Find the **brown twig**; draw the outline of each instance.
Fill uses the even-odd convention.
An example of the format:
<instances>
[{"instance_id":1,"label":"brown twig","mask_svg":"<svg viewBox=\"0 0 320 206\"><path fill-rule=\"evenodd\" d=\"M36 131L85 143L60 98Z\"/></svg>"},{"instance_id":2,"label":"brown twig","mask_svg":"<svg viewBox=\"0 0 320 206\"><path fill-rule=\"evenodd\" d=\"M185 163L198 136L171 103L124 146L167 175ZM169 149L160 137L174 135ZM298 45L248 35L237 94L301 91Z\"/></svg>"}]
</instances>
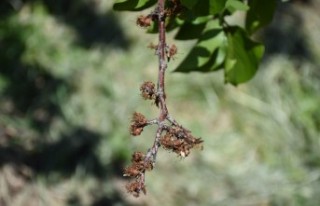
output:
<instances>
[{"instance_id":1,"label":"brown twig","mask_svg":"<svg viewBox=\"0 0 320 206\"><path fill-rule=\"evenodd\" d=\"M165 72L167 67L166 54L166 32L165 23L166 15L164 5L164 0L158 0L158 4L156 9L159 33L159 42L157 48L157 53L159 61L158 78L157 86L156 97L159 102L160 109L160 113L158 119L158 124L159 126L156 135L154 143L151 149L147 153L146 158L148 162L151 157L154 165L155 163L156 156L160 145L160 138L163 131L165 127L165 121L168 115L168 111L165 100L166 99L165 88Z\"/></svg>"},{"instance_id":2,"label":"brown twig","mask_svg":"<svg viewBox=\"0 0 320 206\"><path fill-rule=\"evenodd\" d=\"M166 97L165 92L165 72L167 67L166 56L166 35L165 20L166 16L164 6L164 0L158 0L158 16L159 42L157 52L159 59L159 67L158 78L157 91L157 95L159 99L160 107L160 112L159 121L161 122L165 120L168 114L168 111L165 100Z\"/></svg>"},{"instance_id":3,"label":"brown twig","mask_svg":"<svg viewBox=\"0 0 320 206\"><path fill-rule=\"evenodd\" d=\"M165 9L165 0L159 0L156 9L150 14L145 17L141 15L138 18L137 24L141 26L146 26L150 24L149 20L150 18L158 23L159 37L159 43L155 46L159 62L157 88L155 91L155 85L149 81L144 82L140 88L141 94L144 99L155 100L155 104L159 107L160 112L158 118L153 120L148 120L140 113L134 113L132 122L130 128L131 135L137 136L141 134L144 127L153 124L158 124L158 128L155 137L154 142L152 146L145 155L140 152L135 152L132 157L132 164L124 170L124 176L135 177L135 181L130 183L126 186L128 191L138 198L140 192L146 193L145 178L145 172L148 170L152 170L155 165L157 153L161 146L166 149L174 152L183 157L187 157L193 147L202 143L202 139L193 137L190 131L186 129L170 116L166 104L165 81L165 74L167 67L167 63L174 54L168 54L168 47L166 43L166 31L165 22L168 10ZM170 1L174 2L173 6L176 6L179 2L178 0ZM175 9L169 9L171 14ZM174 44L175 51L176 53L176 47Z\"/></svg>"}]
</instances>

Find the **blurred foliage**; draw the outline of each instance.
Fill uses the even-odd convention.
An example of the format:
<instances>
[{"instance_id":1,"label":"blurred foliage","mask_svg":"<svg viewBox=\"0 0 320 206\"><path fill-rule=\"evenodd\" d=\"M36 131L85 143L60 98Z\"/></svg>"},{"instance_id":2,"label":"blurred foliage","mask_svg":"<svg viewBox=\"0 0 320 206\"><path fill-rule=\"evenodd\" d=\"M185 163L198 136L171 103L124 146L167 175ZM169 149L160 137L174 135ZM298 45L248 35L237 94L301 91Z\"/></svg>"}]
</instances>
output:
<instances>
[{"instance_id":1,"label":"blurred foliage","mask_svg":"<svg viewBox=\"0 0 320 206\"><path fill-rule=\"evenodd\" d=\"M296 1L282 4L278 10L273 24L256 37L266 43L266 53L262 67L255 78L247 84L239 87L224 86L221 74L184 74L168 73L167 86L169 108L181 122L205 140L204 151L194 153L186 160L179 160L175 155L160 151L156 170L148 175L148 195L139 199L132 199L123 189L122 168L130 158L130 154L137 148L147 148L154 136L152 129L146 131L138 141L129 137L128 128L131 115L137 107L139 112L157 114L157 109L142 101L138 91L143 80L156 80L157 57L146 48L149 42L156 42L157 36L146 34L135 26L135 19L139 14L116 14L111 11L112 2L105 0L56 1L46 0L5 0L0 2L0 187L0 205L26 206L43 205L161 205L223 205L320 205L320 107L320 61L319 33L320 23L319 13L320 5L317 1ZM177 41L178 55L169 67L172 71L186 55L194 41L181 43ZM167 37L171 43L175 31Z\"/></svg>"}]
</instances>

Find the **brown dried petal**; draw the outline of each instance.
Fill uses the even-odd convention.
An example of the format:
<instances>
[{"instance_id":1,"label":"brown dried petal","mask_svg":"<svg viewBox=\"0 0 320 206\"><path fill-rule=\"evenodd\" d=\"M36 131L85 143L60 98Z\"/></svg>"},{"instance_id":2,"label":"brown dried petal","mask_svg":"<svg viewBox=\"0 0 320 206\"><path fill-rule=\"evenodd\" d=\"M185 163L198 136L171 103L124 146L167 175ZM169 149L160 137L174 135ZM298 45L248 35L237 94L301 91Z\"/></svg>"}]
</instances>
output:
<instances>
[{"instance_id":1,"label":"brown dried petal","mask_svg":"<svg viewBox=\"0 0 320 206\"><path fill-rule=\"evenodd\" d=\"M132 177L138 176L140 173L140 171L136 168L132 166L130 166L124 169L124 173L123 176L127 176Z\"/></svg>"},{"instance_id":2,"label":"brown dried petal","mask_svg":"<svg viewBox=\"0 0 320 206\"><path fill-rule=\"evenodd\" d=\"M152 170L153 168L153 162L152 161L148 161L144 163L144 169L148 171Z\"/></svg>"},{"instance_id":3,"label":"brown dried petal","mask_svg":"<svg viewBox=\"0 0 320 206\"><path fill-rule=\"evenodd\" d=\"M174 56L177 54L178 50L177 46L174 44L172 44L166 53L167 53L167 58L169 62L172 57L174 60Z\"/></svg>"},{"instance_id":4,"label":"brown dried petal","mask_svg":"<svg viewBox=\"0 0 320 206\"><path fill-rule=\"evenodd\" d=\"M132 156L132 162L139 162L144 160L145 156L142 152L134 152Z\"/></svg>"},{"instance_id":5,"label":"brown dried petal","mask_svg":"<svg viewBox=\"0 0 320 206\"><path fill-rule=\"evenodd\" d=\"M133 115L131 123L129 130L131 135L136 136L140 135L142 133L143 129L147 124L147 120L141 113L135 112Z\"/></svg>"},{"instance_id":6,"label":"brown dried petal","mask_svg":"<svg viewBox=\"0 0 320 206\"><path fill-rule=\"evenodd\" d=\"M140 127L136 125L130 125L130 134L134 136L137 136L141 134L143 130L143 127Z\"/></svg>"},{"instance_id":7,"label":"brown dried petal","mask_svg":"<svg viewBox=\"0 0 320 206\"><path fill-rule=\"evenodd\" d=\"M146 190L145 185L139 182L135 181L135 182L128 183L126 186L127 192L132 194L135 197L139 197L141 190L142 190L144 194L146 194Z\"/></svg>"},{"instance_id":8,"label":"brown dried petal","mask_svg":"<svg viewBox=\"0 0 320 206\"><path fill-rule=\"evenodd\" d=\"M152 17L148 15L149 16L145 16L141 15L137 18L136 24L142 27L148 27L150 26L152 21Z\"/></svg>"},{"instance_id":9,"label":"brown dried petal","mask_svg":"<svg viewBox=\"0 0 320 206\"><path fill-rule=\"evenodd\" d=\"M133 114L132 121L132 123L140 126L145 126L143 125L147 124L147 120L143 114L136 112Z\"/></svg>"},{"instance_id":10,"label":"brown dried petal","mask_svg":"<svg viewBox=\"0 0 320 206\"><path fill-rule=\"evenodd\" d=\"M155 88L155 84L149 81L146 81L148 82L144 82L141 86L140 88L141 94L141 96L145 99L155 99L155 91L156 93Z\"/></svg>"},{"instance_id":11,"label":"brown dried petal","mask_svg":"<svg viewBox=\"0 0 320 206\"><path fill-rule=\"evenodd\" d=\"M189 155L190 154L190 150L195 146L199 146L203 142L200 138L196 138L191 135L190 131L185 129L181 127L174 126L169 129L169 131L160 139L160 143L163 147L164 148L172 151L183 157L185 157Z\"/></svg>"}]
</instances>

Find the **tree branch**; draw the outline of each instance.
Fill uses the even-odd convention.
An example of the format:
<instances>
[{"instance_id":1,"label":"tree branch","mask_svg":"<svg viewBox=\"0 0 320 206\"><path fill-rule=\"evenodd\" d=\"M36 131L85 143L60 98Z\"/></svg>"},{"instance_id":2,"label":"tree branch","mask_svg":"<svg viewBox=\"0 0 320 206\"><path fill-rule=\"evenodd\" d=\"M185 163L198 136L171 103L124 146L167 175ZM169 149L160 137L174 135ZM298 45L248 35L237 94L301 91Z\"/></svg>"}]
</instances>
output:
<instances>
[{"instance_id":1,"label":"tree branch","mask_svg":"<svg viewBox=\"0 0 320 206\"><path fill-rule=\"evenodd\" d=\"M135 177L135 181L127 184L127 190L135 196L138 197L141 191L146 194L145 181L145 172L154 168L158 151L160 147L175 152L181 157L185 157L189 155L190 151L193 147L202 143L201 138L196 138L191 135L191 132L183 127L173 118L169 114L166 103L165 82L165 73L167 68L167 64L170 58L176 53L177 49L173 44L168 52L169 47L166 43L166 32L165 23L168 12L165 8L165 0L158 0L157 6L153 12L147 16L139 15L137 22L138 25L144 27L150 26L150 20L158 22L159 37L159 41L157 46L150 45L150 49L155 47L159 62L157 88L155 91L155 85L149 81L144 82L140 88L141 94L144 99L155 100L155 104L159 107L160 111L157 119L147 120L142 114L135 112L133 118L130 128L131 134L135 136L140 135L144 127L153 124L157 124L158 126L152 147L144 154L140 152L135 152L132 156L131 165L125 169L124 176ZM174 7L170 13L172 14L176 7Z\"/></svg>"},{"instance_id":2,"label":"tree branch","mask_svg":"<svg viewBox=\"0 0 320 206\"><path fill-rule=\"evenodd\" d=\"M159 40L157 52L159 60L159 70L158 77L157 90L157 94L160 106L160 109L159 122L161 122L165 120L168 114L168 111L165 100L166 96L165 91L165 72L167 67L166 54L166 33L165 22L166 16L164 6L164 0L158 0L158 20Z\"/></svg>"}]
</instances>

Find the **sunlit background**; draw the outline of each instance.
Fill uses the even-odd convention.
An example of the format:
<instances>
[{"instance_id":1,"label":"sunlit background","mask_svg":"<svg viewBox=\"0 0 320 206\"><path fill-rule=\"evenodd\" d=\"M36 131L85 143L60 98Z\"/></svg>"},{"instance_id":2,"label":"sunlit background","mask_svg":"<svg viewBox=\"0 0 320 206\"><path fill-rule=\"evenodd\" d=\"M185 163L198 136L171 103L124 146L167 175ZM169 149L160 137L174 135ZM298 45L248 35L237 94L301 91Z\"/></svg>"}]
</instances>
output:
<instances>
[{"instance_id":1,"label":"sunlit background","mask_svg":"<svg viewBox=\"0 0 320 206\"><path fill-rule=\"evenodd\" d=\"M157 81L157 56L147 47L149 43L156 43L158 37L135 25L136 18L140 13L126 12L116 13L112 11L112 0L1 0L0 5L0 206L74 206L145 205L192 206L205 205L228 206L232 205L255 206L320 206L320 0L280 2L273 24L254 37L266 44L266 53L260 69L252 81L237 87L224 85L223 72L179 74L171 72L187 54L194 42L174 42L174 30L168 37L167 41L178 45L178 53L169 66L166 81L169 110L176 119L204 140L204 151L193 150L188 158L183 159L168 151L160 150L155 169L147 174L146 181L148 194L135 199L125 191L124 185L127 181L122 175L122 168L129 164L132 151L146 151L152 144L156 127L148 127L140 137L130 137L128 129L133 111L141 112L151 119L158 115L158 109L149 102L143 101L139 94L139 87L144 80Z\"/></svg>"}]
</instances>

